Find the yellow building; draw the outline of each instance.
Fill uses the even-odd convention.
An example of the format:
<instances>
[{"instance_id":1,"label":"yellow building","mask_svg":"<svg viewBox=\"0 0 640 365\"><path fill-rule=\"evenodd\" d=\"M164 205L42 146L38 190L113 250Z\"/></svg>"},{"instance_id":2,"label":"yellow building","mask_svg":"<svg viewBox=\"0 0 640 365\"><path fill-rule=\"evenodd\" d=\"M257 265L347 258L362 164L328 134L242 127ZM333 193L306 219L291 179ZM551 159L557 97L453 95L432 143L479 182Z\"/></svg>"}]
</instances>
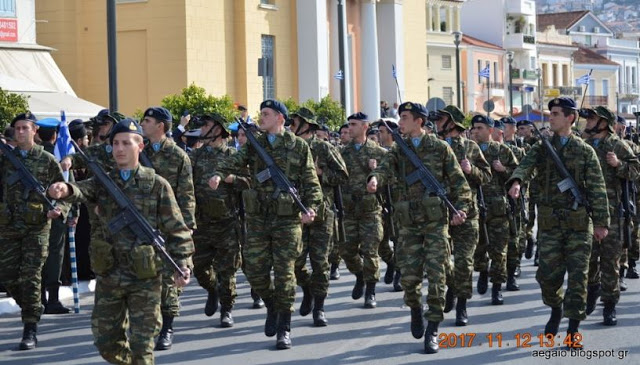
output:
<instances>
[{"instance_id":1,"label":"yellow building","mask_svg":"<svg viewBox=\"0 0 640 365\"><path fill-rule=\"evenodd\" d=\"M328 94L340 101L340 83L334 77L340 70L338 52L338 8L343 9L346 15L345 53L347 62L343 71L344 81L348 85L347 112L362 110L375 117L379 112L379 100L394 102L398 99L390 65L396 65L401 94L405 100L427 100L426 42L426 8L422 0L185 0L148 1L144 0L116 0L119 109L126 114L160 103L162 98L194 83L215 95L229 94L236 102L247 105L252 114L257 113L260 102L268 97L318 100ZM36 2L36 18L48 21L36 27L39 43L57 49L52 55L79 96L103 105L108 105L107 42L106 29L106 2L101 0L49 0Z\"/></svg>"}]
</instances>

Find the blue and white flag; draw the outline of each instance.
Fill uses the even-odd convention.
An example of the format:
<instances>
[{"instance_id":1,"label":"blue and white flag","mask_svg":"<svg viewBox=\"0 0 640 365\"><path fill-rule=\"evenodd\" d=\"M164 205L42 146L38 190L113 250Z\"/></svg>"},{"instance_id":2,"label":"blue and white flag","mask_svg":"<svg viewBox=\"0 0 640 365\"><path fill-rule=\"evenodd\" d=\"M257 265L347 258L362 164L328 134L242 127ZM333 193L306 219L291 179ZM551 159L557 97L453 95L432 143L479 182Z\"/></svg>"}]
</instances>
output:
<instances>
[{"instance_id":1,"label":"blue and white flag","mask_svg":"<svg viewBox=\"0 0 640 365\"><path fill-rule=\"evenodd\" d=\"M338 80L344 80L344 74L342 70L339 70L333 77Z\"/></svg>"},{"instance_id":2,"label":"blue and white flag","mask_svg":"<svg viewBox=\"0 0 640 365\"><path fill-rule=\"evenodd\" d=\"M397 80L397 72L395 67L396 66L392 64L392 77Z\"/></svg>"},{"instance_id":3,"label":"blue and white flag","mask_svg":"<svg viewBox=\"0 0 640 365\"><path fill-rule=\"evenodd\" d=\"M59 128L58 135L54 149L54 154L56 158L60 161L65 157L70 154L75 153L75 149L71 143L71 138L68 127L68 124L66 120L66 116L64 111L61 111L61 122Z\"/></svg>"},{"instance_id":4,"label":"blue and white flag","mask_svg":"<svg viewBox=\"0 0 640 365\"><path fill-rule=\"evenodd\" d=\"M479 76L488 79L490 79L490 67L488 64L484 69L479 72Z\"/></svg>"},{"instance_id":5,"label":"blue and white flag","mask_svg":"<svg viewBox=\"0 0 640 365\"><path fill-rule=\"evenodd\" d=\"M577 79L577 81L576 81L578 85L585 85L589 84L590 80L590 73L588 73L584 75Z\"/></svg>"}]
</instances>

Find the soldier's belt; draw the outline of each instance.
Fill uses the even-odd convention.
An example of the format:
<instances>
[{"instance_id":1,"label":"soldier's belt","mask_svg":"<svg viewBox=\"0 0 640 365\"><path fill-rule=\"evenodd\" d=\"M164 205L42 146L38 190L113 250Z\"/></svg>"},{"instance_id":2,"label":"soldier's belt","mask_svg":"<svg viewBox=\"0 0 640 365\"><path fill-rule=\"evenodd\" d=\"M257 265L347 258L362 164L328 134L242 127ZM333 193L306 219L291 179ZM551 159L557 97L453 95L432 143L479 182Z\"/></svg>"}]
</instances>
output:
<instances>
[{"instance_id":1,"label":"soldier's belt","mask_svg":"<svg viewBox=\"0 0 640 365\"><path fill-rule=\"evenodd\" d=\"M538 209L539 210L538 223L540 229L547 230L558 228L565 228L579 230L588 230L590 223L590 219L585 209L583 208L574 211L570 209L563 209L540 206Z\"/></svg>"}]
</instances>

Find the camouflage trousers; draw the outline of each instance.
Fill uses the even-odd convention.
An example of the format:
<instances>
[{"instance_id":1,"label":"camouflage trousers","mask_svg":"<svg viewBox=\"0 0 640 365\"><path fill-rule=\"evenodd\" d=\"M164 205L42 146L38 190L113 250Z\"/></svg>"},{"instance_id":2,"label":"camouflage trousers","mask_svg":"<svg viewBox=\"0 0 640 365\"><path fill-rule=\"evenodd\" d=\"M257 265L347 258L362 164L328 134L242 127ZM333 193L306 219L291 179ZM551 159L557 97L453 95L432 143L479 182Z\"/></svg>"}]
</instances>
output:
<instances>
[{"instance_id":1,"label":"camouflage trousers","mask_svg":"<svg viewBox=\"0 0 640 365\"><path fill-rule=\"evenodd\" d=\"M0 257L0 282L12 296L21 309L21 316L24 323L38 323L42 314L41 293L41 274L43 266L48 254L50 224L36 226L27 226L21 225L1 226L0 243L2 250Z\"/></svg>"},{"instance_id":2,"label":"camouflage trousers","mask_svg":"<svg viewBox=\"0 0 640 365\"><path fill-rule=\"evenodd\" d=\"M390 229L386 219L383 219L383 237L379 245L378 249L378 253L382 261L386 263L387 265L395 263L394 252L394 248L392 248L390 244L391 240Z\"/></svg>"},{"instance_id":3,"label":"camouflage trousers","mask_svg":"<svg viewBox=\"0 0 640 365\"><path fill-rule=\"evenodd\" d=\"M608 235L601 241L594 241L589 262L588 285L601 284L601 300L605 303L618 303L620 295L619 277L620 263L620 258L622 254L622 239L619 232L619 224L617 219L612 219L610 223Z\"/></svg>"},{"instance_id":4,"label":"camouflage trousers","mask_svg":"<svg viewBox=\"0 0 640 365\"><path fill-rule=\"evenodd\" d=\"M620 267L625 269L629 269L628 261L631 260L636 261L640 260L640 231L639 227L640 225L637 219L634 219L632 232L631 236L632 240L629 248L623 249L622 254L620 260ZM640 215L640 214L636 214L636 218Z\"/></svg>"},{"instance_id":5,"label":"camouflage trousers","mask_svg":"<svg viewBox=\"0 0 640 365\"><path fill-rule=\"evenodd\" d=\"M414 308L422 306L422 290L423 276L426 271L428 283L427 301L428 309L424 316L429 321L440 322L444 319L443 312L445 301L445 294L446 272L451 253L449 244L448 225L441 222L418 223L415 227L401 227L399 233L402 243L396 253L396 259L402 273L401 284L404 289L404 301L407 306Z\"/></svg>"},{"instance_id":6,"label":"camouflage trousers","mask_svg":"<svg viewBox=\"0 0 640 365\"><path fill-rule=\"evenodd\" d=\"M236 272L241 265L240 248L237 231L238 227L234 218L230 219L205 222L198 221L200 227L194 233L195 253L193 257L194 275L201 287L208 291L212 291L218 284L219 287L220 303L222 307L231 309L235 305L236 291Z\"/></svg>"},{"instance_id":7,"label":"camouflage trousers","mask_svg":"<svg viewBox=\"0 0 640 365\"><path fill-rule=\"evenodd\" d=\"M481 233L474 255L474 269L477 271L485 271L489 268L489 274L491 278L491 282L496 284L505 282L507 278L506 263L507 247L510 233L508 220L506 215L500 216L489 217L486 224L489 241L488 244ZM491 260L490 268L489 265L489 260Z\"/></svg>"},{"instance_id":8,"label":"camouflage trousers","mask_svg":"<svg viewBox=\"0 0 640 365\"><path fill-rule=\"evenodd\" d=\"M302 235L302 252L295 262L295 274L298 286L309 286L312 294L317 297L326 297L329 286L329 264L328 260L329 252L333 238L334 219L334 215L333 211L327 209L325 212L325 220L308 225L303 226ZM308 256L311 266L312 272L310 273L306 264Z\"/></svg>"},{"instance_id":9,"label":"camouflage trousers","mask_svg":"<svg viewBox=\"0 0 640 365\"><path fill-rule=\"evenodd\" d=\"M43 267L42 282L43 289L54 288L59 287L61 284L60 278L62 270L62 266L64 258L66 237L66 232L68 231L67 224L61 219L56 219L51 221L51 228L49 236L48 256Z\"/></svg>"},{"instance_id":10,"label":"camouflage trousers","mask_svg":"<svg viewBox=\"0 0 640 365\"><path fill-rule=\"evenodd\" d=\"M472 290L473 258L477 243L479 239L479 226L478 217L473 218L468 218L462 225L449 227L449 231L452 243L452 251L454 258L454 268L450 275L447 275L447 286L455 292L456 297L470 299L472 296Z\"/></svg>"},{"instance_id":11,"label":"camouflage trousers","mask_svg":"<svg viewBox=\"0 0 640 365\"><path fill-rule=\"evenodd\" d=\"M153 343L154 337L158 334L161 323L160 306L162 280L160 276L145 280L138 279L132 274L117 268L106 276L98 276L96 281L95 298L95 303L92 315L92 331L94 339L94 343L102 357L108 362L118 364L154 364Z\"/></svg>"},{"instance_id":12,"label":"camouflage trousers","mask_svg":"<svg viewBox=\"0 0 640 365\"><path fill-rule=\"evenodd\" d=\"M251 286L258 295L266 301L273 300L275 312L293 312L294 307L296 284L294 271L295 261L300 255L302 248L301 238L302 234L302 227L298 217L259 216L251 216L247 215L247 242L244 248L245 272ZM271 279L271 272L272 268L274 273L274 280Z\"/></svg>"},{"instance_id":13,"label":"camouflage trousers","mask_svg":"<svg viewBox=\"0 0 640 365\"><path fill-rule=\"evenodd\" d=\"M331 266L332 265L339 265L341 260L340 253L340 244L335 234L334 234L331 241L331 245L328 260Z\"/></svg>"},{"instance_id":14,"label":"camouflage trousers","mask_svg":"<svg viewBox=\"0 0 640 365\"><path fill-rule=\"evenodd\" d=\"M350 272L355 274L362 273L365 282L377 282L379 279L379 259L378 250L383 234L382 221L380 212L363 214L357 219L349 217L344 219L346 235L346 242L340 246L340 254Z\"/></svg>"},{"instance_id":15,"label":"camouflage trousers","mask_svg":"<svg viewBox=\"0 0 640 365\"><path fill-rule=\"evenodd\" d=\"M564 306L564 316L571 319L585 320L586 316L587 279L593 229L589 221L587 230L577 230L573 227L567 227L564 221L560 221L560 226L550 229L538 228L538 237L539 265L536 275L536 279L540 286L544 304L551 307L559 307ZM564 293L563 288L565 273L568 273L567 293Z\"/></svg>"},{"instance_id":16,"label":"camouflage trousers","mask_svg":"<svg viewBox=\"0 0 640 365\"><path fill-rule=\"evenodd\" d=\"M510 234L507 247L507 253L506 262L507 272L511 271L521 264L521 258L524 252L526 246L527 236L526 229L526 225L522 220L520 214L517 214L515 221L516 225L516 235Z\"/></svg>"}]
</instances>

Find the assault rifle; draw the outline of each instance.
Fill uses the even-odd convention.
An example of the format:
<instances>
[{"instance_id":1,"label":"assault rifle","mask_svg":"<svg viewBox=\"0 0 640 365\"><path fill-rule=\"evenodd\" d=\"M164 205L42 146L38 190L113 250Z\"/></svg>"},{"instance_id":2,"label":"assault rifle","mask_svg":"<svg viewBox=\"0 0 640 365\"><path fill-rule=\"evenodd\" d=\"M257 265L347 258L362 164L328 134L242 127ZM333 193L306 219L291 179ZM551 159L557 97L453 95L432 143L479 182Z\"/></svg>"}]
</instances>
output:
<instances>
[{"instance_id":1,"label":"assault rifle","mask_svg":"<svg viewBox=\"0 0 640 365\"><path fill-rule=\"evenodd\" d=\"M342 191L341 187L342 186L338 185L334 187L334 203L336 212L337 222L337 238L338 242L342 243L346 242L346 233L344 223L344 209Z\"/></svg>"},{"instance_id":2,"label":"assault rifle","mask_svg":"<svg viewBox=\"0 0 640 365\"><path fill-rule=\"evenodd\" d=\"M632 231L633 219L636 215L635 196L636 191L634 182L626 179L621 179L622 194L619 211L619 219L622 221L620 225L622 231L623 243L623 248L630 248L632 244Z\"/></svg>"}]
</instances>

